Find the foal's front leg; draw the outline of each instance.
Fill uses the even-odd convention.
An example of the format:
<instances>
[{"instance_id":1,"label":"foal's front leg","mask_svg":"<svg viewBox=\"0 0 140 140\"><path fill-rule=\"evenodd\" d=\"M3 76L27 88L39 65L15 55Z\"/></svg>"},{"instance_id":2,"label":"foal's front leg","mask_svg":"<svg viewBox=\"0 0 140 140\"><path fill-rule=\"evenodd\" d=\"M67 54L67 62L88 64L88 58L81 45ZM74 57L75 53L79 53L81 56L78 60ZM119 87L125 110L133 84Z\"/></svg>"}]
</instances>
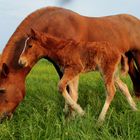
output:
<instances>
[{"instance_id":1,"label":"foal's front leg","mask_svg":"<svg viewBox=\"0 0 140 140\"><path fill-rule=\"evenodd\" d=\"M71 82L69 83L70 91L69 92L72 99L76 102L78 101L78 91L79 79L79 75L75 77L73 78L75 79L71 80Z\"/></svg>"},{"instance_id":2,"label":"foal's front leg","mask_svg":"<svg viewBox=\"0 0 140 140\"><path fill-rule=\"evenodd\" d=\"M64 74L62 78L59 83L58 88L59 86L59 90L62 94L62 95L65 99L65 100L68 104L70 106L76 111L77 111L79 115L84 115L84 112L80 106L80 105L77 104L71 97L68 93L66 89L66 87L69 83L72 79L73 80L78 73L74 73L76 72L72 71L72 68L70 69L65 70Z\"/></svg>"},{"instance_id":3,"label":"foal's front leg","mask_svg":"<svg viewBox=\"0 0 140 140\"><path fill-rule=\"evenodd\" d=\"M69 85L69 94L73 100L77 103L78 99L78 88L79 80L79 76L76 76L72 81L71 79L71 83L70 81L68 87ZM72 108L65 102L65 106L64 111L66 114L69 110L70 112L71 115L76 115L72 113L74 113L74 112Z\"/></svg>"},{"instance_id":4,"label":"foal's front leg","mask_svg":"<svg viewBox=\"0 0 140 140\"><path fill-rule=\"evenodd\" d=\"M67 84L67 91L70 95L72 99L76 102L77 102L78 98L78 88L79 80L79 76L76 76L69 84L68 86ZM60 79L63 77L63 72L61 71L59 66L54 63L53 64L58 74ZM68 112L68 111L70 107L70 111L72 114L73 110L65 101L65 103L64 112Z\"/></svg>"},{"instance_id":5,"label":"foal's front leg","mask_svg":"<svg viewBox=\"0 0 140 140\"><path fill-rule=\"evenodd\" d=\"M67 87L67 91L70 95L72 99L76 102L77 102L78 98L78 90L79 76L76 76L69 84ZM58 74L60 79L63 77L63 73L60 68L57 64L53 63L54 66ZM69 108L69 105L65 102L64 112L68 112ZM70 108L70 112L72 112L71 106Z\"/></svg>"}]
</instances>

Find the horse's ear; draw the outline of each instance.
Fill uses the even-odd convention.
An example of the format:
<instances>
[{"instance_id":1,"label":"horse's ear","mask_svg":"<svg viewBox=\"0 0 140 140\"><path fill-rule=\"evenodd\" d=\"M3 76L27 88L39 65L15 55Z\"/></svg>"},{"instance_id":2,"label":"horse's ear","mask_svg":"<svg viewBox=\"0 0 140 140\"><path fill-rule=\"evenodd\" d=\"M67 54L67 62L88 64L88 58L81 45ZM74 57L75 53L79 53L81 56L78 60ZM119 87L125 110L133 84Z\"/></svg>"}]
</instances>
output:
<instances>
[{"instance_id":1,"label":"horse's ear","mask_svg":"<svg viewBox=\"0 0 140 140\"><path fill-rule=\"evenodd\" d=\"M31 28L31 37L34 38L35 38L36 34L34 29Z\"/></svg>"},{"instance_id":2,"label":"horse's ear","mask_svg":"<svg viewBox=\"0 0 140 140\"><path fill-rule=\"evenodd\" d=\"M28 32L26 35L27 38L31 36L30 35Z\"/></svg>"},{"instance_id":3,"label":"horse's ear","mask_svg":"<svg viewBox=\"0 0 140 140\"><path fill-rule=\"evenodd\" d=\"M31 28L31 37L35 39L40 39L40 33L38 31Z\"/></svg>"},{"instance_id":4,"label":"horse's ear","mask_svg":"<svg viewBox=\"0 0 140 140\"><path fill-rule=\"evenodd\" d=\"M2 65L1 76L2 78L6 78L7 77L9 73L9 69L6 63L3 63Z\"/></svg>"}]
</instances>

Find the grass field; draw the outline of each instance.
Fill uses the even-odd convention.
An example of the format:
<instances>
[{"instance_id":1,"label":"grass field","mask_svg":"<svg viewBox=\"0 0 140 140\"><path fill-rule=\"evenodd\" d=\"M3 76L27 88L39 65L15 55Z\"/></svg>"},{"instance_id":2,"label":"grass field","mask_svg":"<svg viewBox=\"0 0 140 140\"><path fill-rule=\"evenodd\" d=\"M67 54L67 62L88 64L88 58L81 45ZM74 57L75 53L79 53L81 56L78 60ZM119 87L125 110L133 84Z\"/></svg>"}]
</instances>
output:
<instances>
[{"instance_id":1,"label":"grass field","mask_svg":"<svg viewBox=\"0 0 140 140\"><path fill-rule=\"evenodd\" d=\"M77 117L73 120L67 121L63 112L64 100L61 96L57 91L57 84L59 79L57 74L55 70L51 64L43 60L34 67L28 76L26 82L26 88L27 94L24 100L17 109L12 120L9 121L7 120L0 125L0 139L3 140L66 140L140 140L140 111L134 112L132 111L123 95L118 91L117 92L108 112L104 123L101 127L97 127L96 122L105 100L105 88L102 79L99 74L100 73L94 72L82 75L81 75L79 87L79 103L85 111L86 113L84 117ZM132 94L132 84L129 77L123 79L127 84ZM136 100L137 105L140 109L140 103Z\"/></svg>"}]
</instances>

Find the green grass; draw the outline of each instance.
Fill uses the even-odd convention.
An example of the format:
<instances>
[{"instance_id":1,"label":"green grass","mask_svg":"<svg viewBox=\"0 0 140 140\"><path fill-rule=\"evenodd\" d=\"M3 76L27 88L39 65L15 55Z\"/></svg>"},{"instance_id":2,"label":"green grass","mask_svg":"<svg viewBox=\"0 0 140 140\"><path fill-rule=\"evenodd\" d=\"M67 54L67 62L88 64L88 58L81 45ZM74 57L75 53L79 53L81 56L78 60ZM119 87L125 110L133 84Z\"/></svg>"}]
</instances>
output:
<instances>
[{"instance_id":1,"label":"green grass","mask_svg":"<svg viewBox=\"0 0 140 140\"><path fill-rule=\"evenodd\" d=\"M55 70L51 64L43 60L38 63L32 70L28 76L26 82L26 90L27 94L24 100L18 107L16 111L12 120L7 120L0 124L0 139L3 140L66 140L140 140L140 111L134 112L132 111L123 95L118 91L117 92L108 112L104 124L100 127L96 126L97 119L104 103L105 99L105 88L101 77L98 72L92 72L87 74L81 75L79 87L79 103L85 111L86 113L84 117L77 117L73 120L66 120L63 112L64 100L60 94L57 90L57 84L59 79L57 74ZM123 79L127 84L132 95L132 84L129 77ZM140 103L136 100L138 108L140 108Z\"/></svg>"}]
</instances>

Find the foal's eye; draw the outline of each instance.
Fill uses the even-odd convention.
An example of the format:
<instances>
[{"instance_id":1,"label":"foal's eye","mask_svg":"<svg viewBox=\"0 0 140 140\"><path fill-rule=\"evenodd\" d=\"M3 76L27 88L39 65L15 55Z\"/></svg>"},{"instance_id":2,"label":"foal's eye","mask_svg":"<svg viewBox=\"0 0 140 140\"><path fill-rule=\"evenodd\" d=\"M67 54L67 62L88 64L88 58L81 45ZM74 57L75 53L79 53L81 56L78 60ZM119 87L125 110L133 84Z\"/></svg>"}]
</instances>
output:
<instances>
[{"instance_id":1,"label":"foal's eye","mask_svg":"<svg viewBox=\"0 0 140 140\"><path fill-rule=\"evenodd\" d=\"M30 48L33 46L31 45L27 46Z\"/></svg>"}]
</instances>

